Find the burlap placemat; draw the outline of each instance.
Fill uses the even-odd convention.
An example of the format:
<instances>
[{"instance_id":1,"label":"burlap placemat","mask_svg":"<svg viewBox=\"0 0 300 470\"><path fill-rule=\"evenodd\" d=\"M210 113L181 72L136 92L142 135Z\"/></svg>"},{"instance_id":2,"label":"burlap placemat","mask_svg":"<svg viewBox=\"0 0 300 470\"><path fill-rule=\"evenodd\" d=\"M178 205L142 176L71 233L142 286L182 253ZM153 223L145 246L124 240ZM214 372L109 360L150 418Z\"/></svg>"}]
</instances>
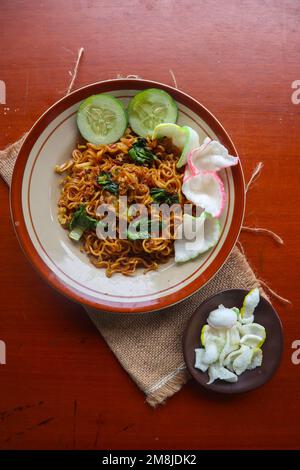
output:
<instances>
[{"instance_id":1,"label":"burlap placemat","mask_svg":"<svg viewBox=\"0 0 300 470\"><path fill-rule=\"evenodd\" d=\"M206 298L222 290L230 288L241 288L250 289L260 285L258 280L243 254L235 247L227 261L215 277L204 287L188 299L159 313L155 312L135 315L115 314L86 309L89 316L123 367L138 386L146 394L146 400L152 407L163 402L179 390L189 377L185 367L182 350L182 336L187 322L198 305ZM0 152L0 174L6 182L10 186L14 164L20 148L26 135L17 142Z\"/></svg>"}]
</instances>

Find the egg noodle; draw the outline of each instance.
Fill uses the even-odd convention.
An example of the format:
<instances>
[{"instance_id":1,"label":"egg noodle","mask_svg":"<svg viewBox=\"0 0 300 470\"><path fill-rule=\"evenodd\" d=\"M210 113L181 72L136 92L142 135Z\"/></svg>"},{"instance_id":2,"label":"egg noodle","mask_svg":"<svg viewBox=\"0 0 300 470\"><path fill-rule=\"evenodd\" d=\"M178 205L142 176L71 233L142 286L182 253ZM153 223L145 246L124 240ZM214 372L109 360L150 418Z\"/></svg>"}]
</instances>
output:
<instances>
[{"instance_id":1,"label":"egg noodle","mask_svg":"<svg viewBox=\"0 0 300 470\"><path fill-rule=\"evenodd\" d=\"M84 205L87 215L97 219L97 208L104 204L112 206L116 212L116 217L121 217L118 207L119 196L127 196L128 207L133 204L142 204L147 208L149 215L153 208L153 199L150 193L151 188L161 188L171 194L176 194L181 207L187 202L181 191L183 176L183 169L177 169L176 165L180 152L174 147L169 139L165 138L159 141L148 138L146 143L148 148L155 155L155 159L147 166L134 163L128 152L138 139L129 127L122 138L115 144L97 146L90 143L80 145L73 151L71 159L60 166L56 166L55 171L60 174L66 174L61 183L61 193L58 203L58 221L65 229L69 229L70 223L75 212ZM150 238L134 240L108 237L104 240L98 237L95 229L85 230L82 236L81 250L87 253L91 261L96 267L105 269L108 277L117 272L127 275L132 275L138 267L144 268L145 272L157 269L160 263L165 263L174 253L174 222L177 214L171 214L171 220L168 238ZM110 174L113 182L118 185L118 194L113 194L96 182L97 178L104 172ZM126 216L129 223L132 219L127 212ZM159 211L155 216L159 219Z\"/></svg>"}]
</instances>

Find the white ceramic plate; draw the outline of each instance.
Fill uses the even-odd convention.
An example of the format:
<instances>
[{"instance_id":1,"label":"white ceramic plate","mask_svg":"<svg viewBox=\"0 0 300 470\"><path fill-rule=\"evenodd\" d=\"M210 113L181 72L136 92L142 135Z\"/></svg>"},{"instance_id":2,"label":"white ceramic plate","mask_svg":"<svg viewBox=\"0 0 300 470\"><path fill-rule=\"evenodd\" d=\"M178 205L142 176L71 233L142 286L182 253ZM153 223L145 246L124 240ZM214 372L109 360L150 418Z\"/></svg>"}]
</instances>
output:
<instances>
[{"instance_id":1,"label":"white ceramic plate","mask_svg":"<svg viewBox=\"0 0 300 470\"><path fill-rule=\"evenodd\" d=\"M103 269L97 269L69 238L67 231L63 230L57 220L57 203L60 191L59 186L60 177L54 173L54 166L68 160L78 140L78 132L76 124L76 113L81 101L92 94L108 92L121 99L125 103L141 89L152 87L162 88L171 94L177 102L179 110L178 125L190 125L199 133L200 139L208 136L221 141L232 155L237 155L236 149L220 123L205 108L192 98L176 89L159 83L133 79L121 79L96 83L77 90L54 105L41 117L31 130L21 150L14 170L11 193L11 202L12 216L18 238L26 254L34 265L47 281L61 292L81 303L97 309L121 312L139 312L162 309L182 300L203 286L220 268L230 253L239 234L244 212L244 181L241 165L227 169L220 173L227 195L225 208L221 218L222 234L217 245L205 255L184 264L176 265L173 259L156 270L143 275L142 270L132 277L126 277L119 273L107 278Z\"/></svg>"}]
</instances>

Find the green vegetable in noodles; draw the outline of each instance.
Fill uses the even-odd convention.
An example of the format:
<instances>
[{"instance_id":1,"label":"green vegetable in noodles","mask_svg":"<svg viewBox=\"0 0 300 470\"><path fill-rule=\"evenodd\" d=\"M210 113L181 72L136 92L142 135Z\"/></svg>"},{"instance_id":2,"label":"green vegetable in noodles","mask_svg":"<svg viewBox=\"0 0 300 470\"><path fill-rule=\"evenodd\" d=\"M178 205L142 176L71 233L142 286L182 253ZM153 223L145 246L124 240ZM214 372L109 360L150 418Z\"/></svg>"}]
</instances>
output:
<instances>
[{"instance_id":1,"label":"green vegetable in noodles","mask_svg":"<svg viewBox=\"0 0 300 470\"><path fill-rule=\"evenodd\" d=\"M99 221L89 216L86 212L85 206L81 205L79 209L75 212L69 225L70 232L69 235L70 238L75 241L79 241L81 237L85 230L92 229L96 229L97 223Z\"/></svg>"},{"instance_id":2,"label":"green vegetable in noodles","mask_svg":"<svg viewBox=\"0 0 300 470\"><path fill-rule=\"evenodd\" d=\"M128 152L131 158L134 162L135 163L141 165L148 165L152 163L153 161L157 159L156 155L149 150L146 145L147 143L146 139L142 138L139 138L133 145L129 152Z\"/></svg>"},{"instance_id":3,"label":"green vegetable in noodles","mask_svg":"<svg viewBox=\"0 0 300 470\"><path fill-rule=\"evenodd\" d=\"M177 193L172 193L160 188L152 188L150 191L150 195L151 195L154 202L161 203L165 203L169 205L179 203L179 198Z\"/></svg>"},{"instance_id":4,"label":"green vegetable in noodles","mask_svg":"<svg viewBox=\"0 0 300 470\"><path fill-rule=\"evenodd\" d=\"M114 181L113 182L111 173L107 172L101 172L97 179L97 183L103 187L103 189L104 189L110 192L115 195L117 195L119 190L118 184Z\"/></svg>"},{"instance_id":5,"label":"green vegetable in noodles","mask_svg":"<svg viewBox=\"0 0 300 470\"><path fill-rule=\"evenodd\" d=\"M159 232L162 226L162 221L152 221L145 218L138 219L131 222L127 231L127 235L128 239L132 241L142 239L147 239L151 237L151 231L158 232L154 235L159 238Z\"/></svg>"}]
</instances>

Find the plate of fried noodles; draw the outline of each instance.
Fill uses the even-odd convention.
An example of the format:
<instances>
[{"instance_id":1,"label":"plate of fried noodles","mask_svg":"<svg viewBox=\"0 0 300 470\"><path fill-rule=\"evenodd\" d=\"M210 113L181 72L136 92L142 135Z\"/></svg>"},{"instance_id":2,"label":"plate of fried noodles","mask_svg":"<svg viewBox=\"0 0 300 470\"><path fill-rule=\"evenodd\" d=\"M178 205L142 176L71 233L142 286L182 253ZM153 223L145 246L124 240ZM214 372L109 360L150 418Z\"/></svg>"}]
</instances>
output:
<instances>
[{"instance_id":1,"label":"plate of fried noodles","mask_svg":"<svg viewBox=\"0 0 300 470\"><path fill-rule=\"evenodd\" d=\"M23 250L36 269L54 288L74 300L99 311L134 313L161 310L183 300L205 285L223 265L233 248L239 235L244 213L244 181L241 163L232 141L218 120L200 103L183 92L164 84L140 79L131 78L104 81L89 85L75 91L59 101L43 114L30 131L20 151L14 171L11 190L11 211L15 230Z\"/></svg>"}]
</instances>

